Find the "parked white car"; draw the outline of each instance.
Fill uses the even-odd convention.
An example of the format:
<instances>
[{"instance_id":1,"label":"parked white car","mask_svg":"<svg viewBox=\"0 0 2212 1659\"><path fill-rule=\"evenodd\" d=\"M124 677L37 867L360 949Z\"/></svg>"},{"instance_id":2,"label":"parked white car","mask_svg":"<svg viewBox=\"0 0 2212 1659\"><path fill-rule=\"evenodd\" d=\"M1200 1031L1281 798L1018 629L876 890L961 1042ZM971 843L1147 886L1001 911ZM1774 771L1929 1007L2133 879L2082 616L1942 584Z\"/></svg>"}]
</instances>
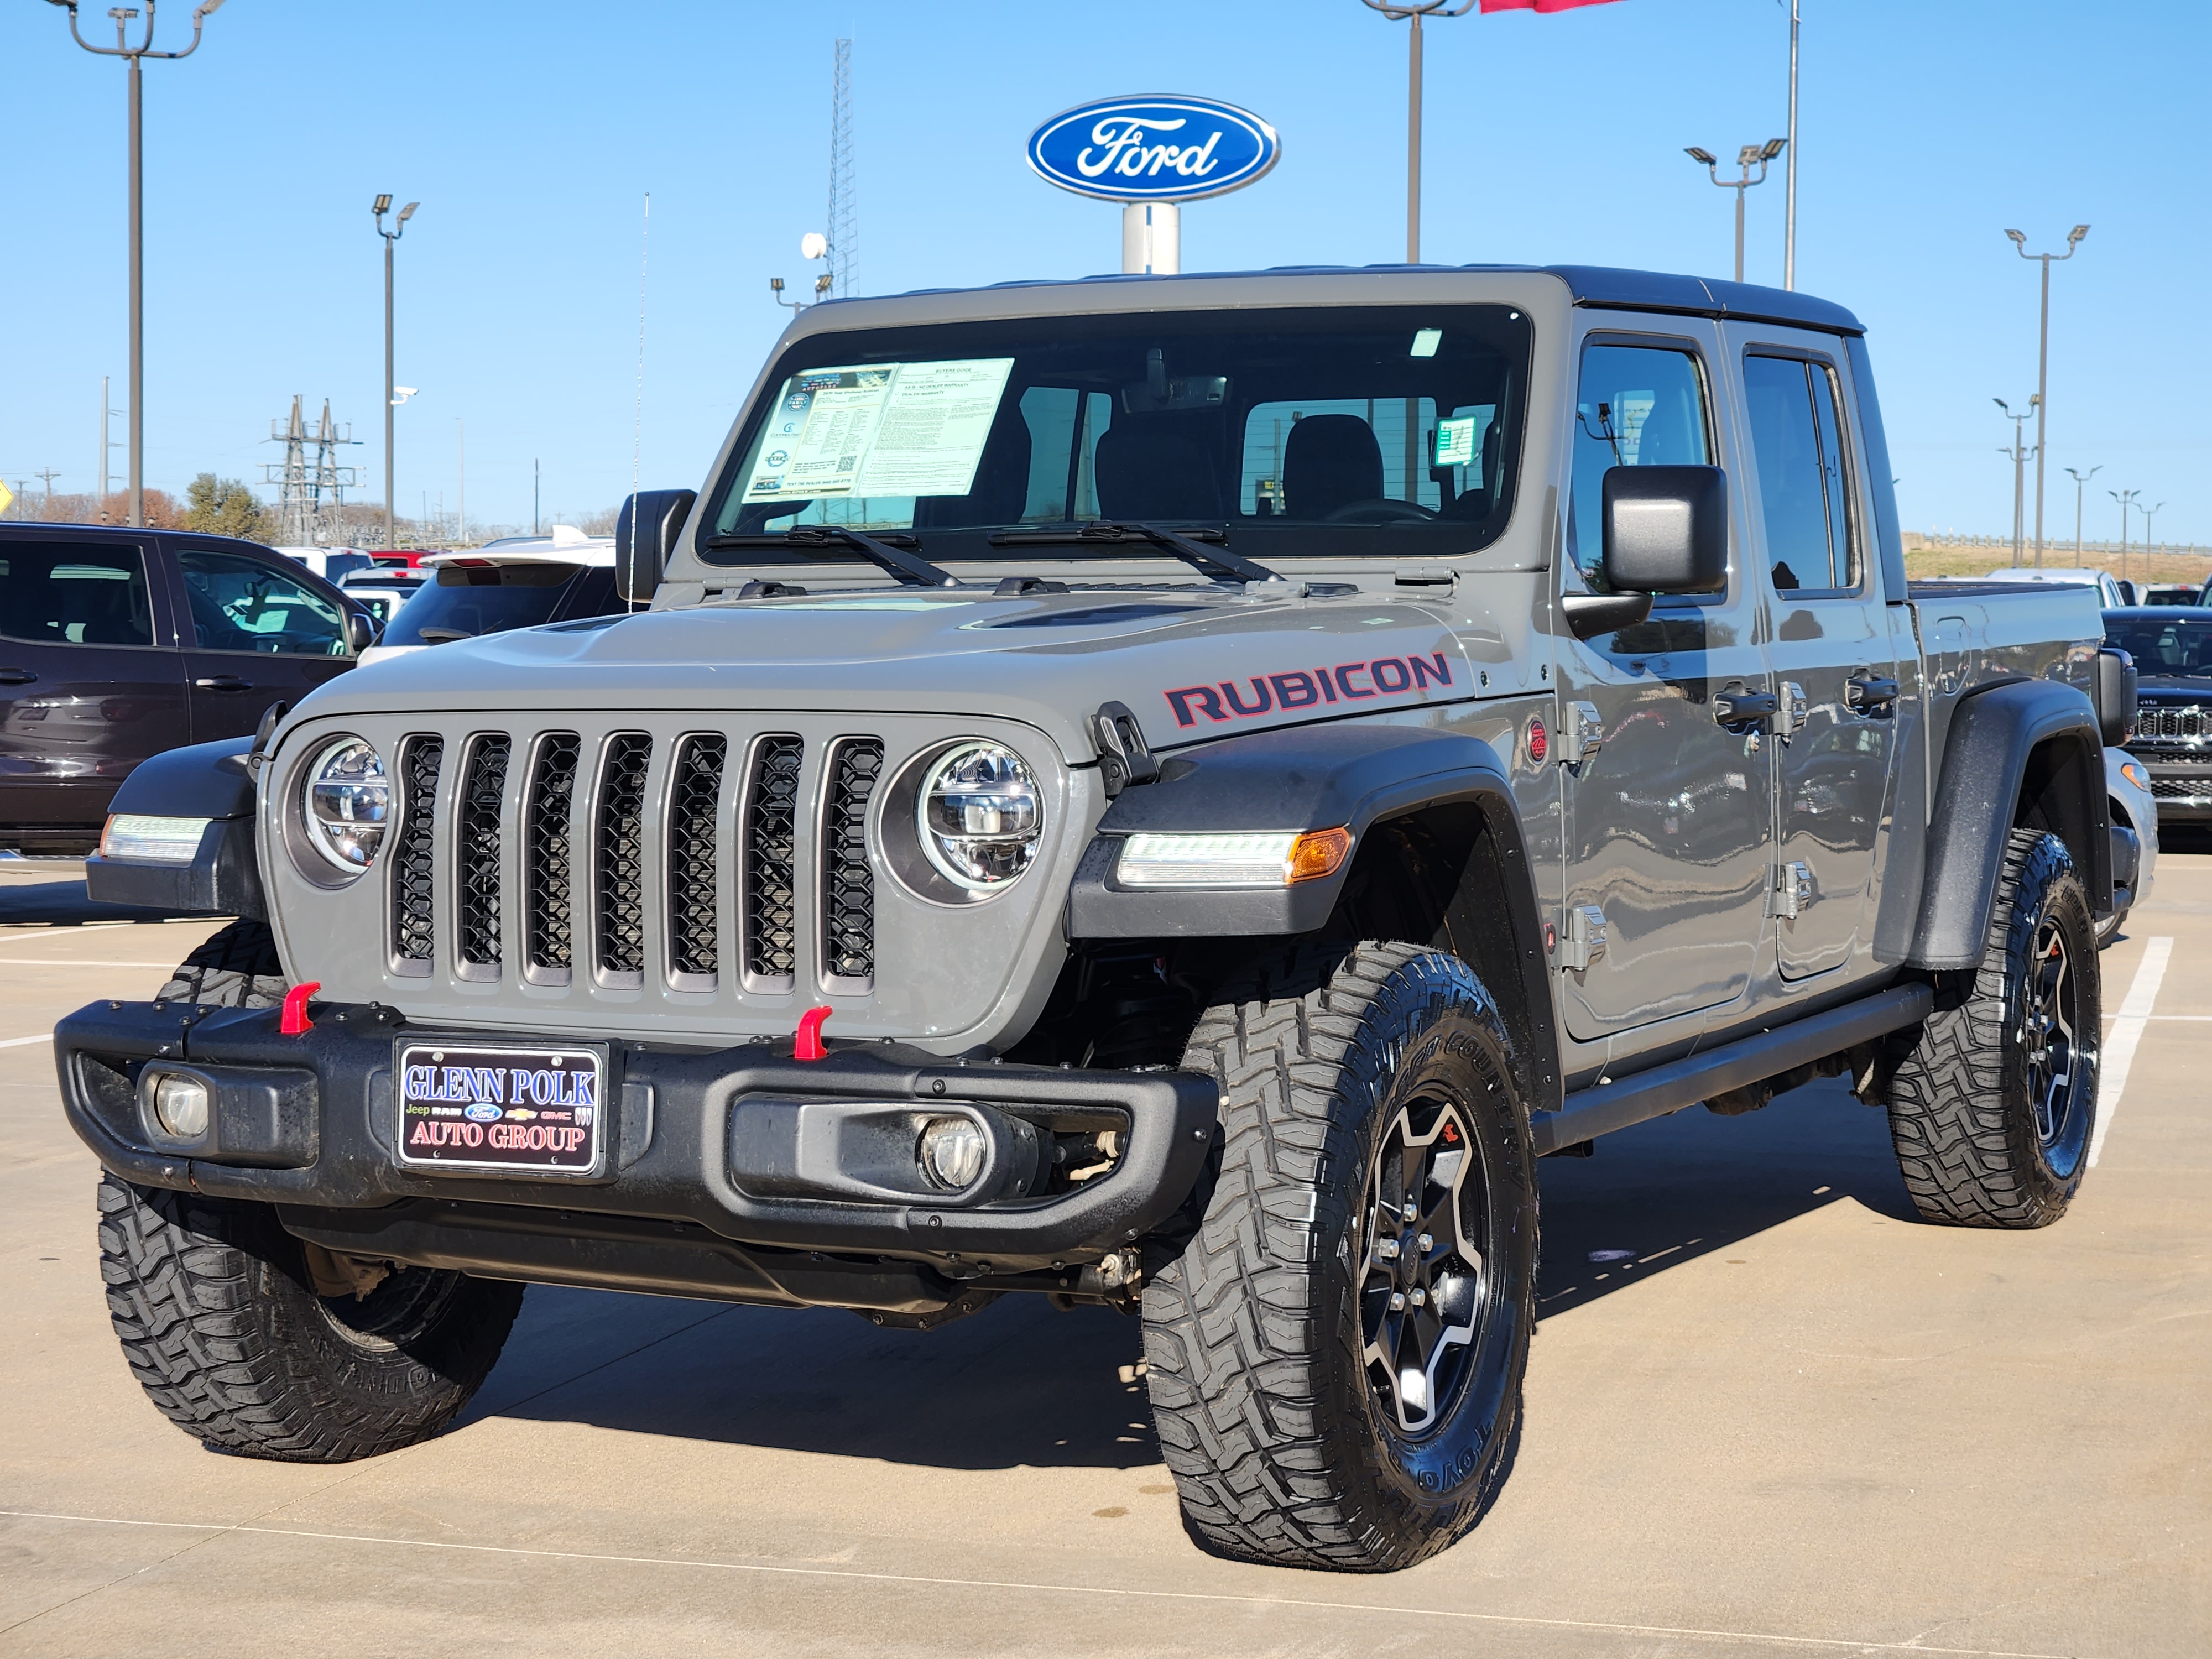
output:
<instances>
[{"instance_id":1,"label":"parked white car","mask_svg":"<svg viewBox=\"0 0 2212 1659\"><path fill-rule=\"evenodd\" d=\"M2146 766L2124 748L2108 747L2104 750L2112 824L2132 829L2138 839L2139 849L2135 880L2126 886L2124 898L2117 869L2113 913L2095 924L2100 948L2117 938L2131 907L2149 896L2159 852L2158 813Z\"/></svg>"},{"instance_id":2,"label":"parked white car","mask_svg":"<svg viewBox=\"0 0 2212 1659\"><path fill-rule=\"evenodd\" d=\"M2101 606L2114 609L2134 602L2110 571L2091 568L2012 567L1991 570L1985 580L2006 581L2032 581L2095 586L2100 591Z\"/></svg>"},{"instance_id":3,"label":"parked white car","mask_svg":"<svg viewBox=\"0 0 2212 1659\"><path fill-rule=\"evenodd\" d=\"M352 572L374 568L375 561L368 552L355 548L290 545L276 547L274 550L296 562L331 583L338 583Z\"/></svg>"},{"instance_id":4,"label":"parked white car","mask_svg":"<svg viewBox=\"0 0 2212 1659\"><path fill-rule=\"evenodd\" d=\"M422 563L426 579L387 623L378 643L362 654L362 665L430 646L516 629L617 612L624 607L615 589L613 539L590 537L572 526L556 526L549 537L506 538L481 549L434 556Z\"/></svg>"}]
</instances>

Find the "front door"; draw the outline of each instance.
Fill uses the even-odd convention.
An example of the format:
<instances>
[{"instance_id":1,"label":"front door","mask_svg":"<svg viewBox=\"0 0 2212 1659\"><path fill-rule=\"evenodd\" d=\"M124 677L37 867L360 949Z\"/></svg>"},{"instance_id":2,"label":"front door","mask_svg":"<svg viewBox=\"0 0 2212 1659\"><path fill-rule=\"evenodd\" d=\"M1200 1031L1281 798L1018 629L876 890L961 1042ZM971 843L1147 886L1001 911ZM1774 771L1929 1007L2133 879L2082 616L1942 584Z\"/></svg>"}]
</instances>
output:
<instances>
[{"instance_id":1,"label":"front door","mask_svg":"<svg viewBox=\"0 0 2212 1659\"><path fill-rule=\"evenodd\" d=\"M156 625L145 545L110 536L72 536L59 526L52 533L0 541L0 822L16 841L96 836L116 787L139 761L189 741L179 654Z\"/></svg>"},{"instance_id":2,"label":"front door","mask_svg":"<svg viewBox=\"0 0 2212 1659\"><path fill-rule=\"evenodd\" d=\"M1839 969L1848 961L1867 914L1894 746L1893 694L1897 665L1885 608L1867 556L1862 477L1838 358L1817 343L1796 344L1774 331L1731 324L1727 331L1738 351L1760 556L1771 613L1769 650L1778 705L1772 745L1779 816L1775 901L1778 966L1784 978L1800 979Z\"/></svg>"},{"instance_id":3,"label":"front door","mask_svg":"<svg viewBox=\"0 0 2212 1659\"><path fill-rule=\"evenodd\" d=\"M184 659L191 689L192 741L204 742L253 733L265 709L276 702L296 703L316 687L354 665L339 608L301 582L281 556L258 557L218 544L178 543L175 548L185 611L179 629L189 629Z\"/></svg>"},{"instance_id":4,"label":"front door","mask_svg":"<svg viewBox=\"0 0 2212 1659\"><path fill-rule=\"evenodd\" d=\"M1728 591L1704 599L1662 599L1645 623L1583 641L1561 637L1558 659L1563 730L1554 738L1564 761L1583 745L1583 757L1562 766L1568 834L1565 907L1558 921L1563 964L1585 952L1601 920L1605 945L1584 966L1564 968L1564 1003L1571 1034L1583 1041L1728 1003L1745 994L1759 954L1771 850L1772 776L1754 718L1727 722L1729 692L1756 697L1770 689L1759 630L1762 588L1735 522ZM1602 591L1601 501L1604 473L1616 465L1726 463L1711 408L1717 332L1703 324L1688 337L1596 333L1585 343L1580 370L1567 546L1559 576L1566 587Z\"/></svg>"}]
</instances>

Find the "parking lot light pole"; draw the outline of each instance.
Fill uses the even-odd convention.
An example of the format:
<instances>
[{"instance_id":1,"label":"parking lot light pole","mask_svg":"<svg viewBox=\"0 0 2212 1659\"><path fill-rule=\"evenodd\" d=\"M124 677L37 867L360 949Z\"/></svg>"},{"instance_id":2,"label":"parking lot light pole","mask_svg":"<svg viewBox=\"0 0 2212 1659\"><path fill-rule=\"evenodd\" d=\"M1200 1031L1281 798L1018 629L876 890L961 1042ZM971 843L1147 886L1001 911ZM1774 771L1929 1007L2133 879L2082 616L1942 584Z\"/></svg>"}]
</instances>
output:
<instances>
[{"instance_id":1,"label":"parking lot light pole","mask_svg":"<svg viewBox=\"0 0 2212 1659\"><path fill-rule=\"evenodd\" d=\"M2039 408L2039 398L2032 394L2029 410L2018 413L2012 411L2004 398L1997 398L1992 400L2015 425L2015 436L2012 446L1999 450L2014 459L2015 473L2015 494L2012 550L2014 566L2019 567L2023 555L2025 516L2024 503L2025 461L2031 451L2023 447L2023 422Z\"/></svg>"},{"instance_id":2,"label":"parking lot light pole","mask_svg":"<svg viewBox=\"0 0 2212 1659\"><path fill-rule=\"evenodd\" d=\"M2120 578L2125 580L2128 540L2128 512L2140 493L2139 489L2131 489L2125 491L2108 491L2108 495L2122 506L2123 523L2120 552Z\"/></svg>"},{"instance_id":3,"label":"parking lot light pole","mask_svg":"<svg viewBox=\"0 0 2212 1659\"><path fill-rule=\"evenodd\" d=\"M1735 218L1735 280L1740 283L1744 280L1746 228L1745 194L1747 189L1765 181L1770 163L1787 148L1788 139L1774 138L1762 145L1747 144L1741 147L1737 159L1741 173L1738 181L1721 180L1717 174L1717 161L1713 154L1698 146L1686 147L1685 153L1701 164L1707 165L1711 181L1717 186L1736 191ZM1756 179L1751 175L1750 168L1755 161L1760 169Z\"/></svg>"},{"instance_id":4,"label":"parking lot light pole","mask_svg":"<svg viewBox=\"0 0 2212 1659\"><path fill-rule=\"evenodd\" d=\"M1363 0L1368 7L1390 21L1410 20L1408 72L1409 79L1407 233L1407 264L1420 264L1420 213L1423 113L1423 20L1431 16L1443 18L1460 16L1473 9L1476 0Z\"/></svg>"},{"instance_id":5,"label":"parking lot light pole","mask_svg":"<svg viewBox=\"0 0 2212 1659\"><path fill-rule=\"evenodd\" d=\"M2070 467L2066 469L2077 483L2076 534L2075 540L2075 565L2078 568L2081 563L2083 544L2082 530L2083 520L2083 495L2086 483L2101 467L2101 464L2090 469L2086 472Z\"/></svg>"},{"instance_id":6,"label":"parking lot light pole","mask_svg":"<svg viewBox=\"0 0 2212 1659\"><path fill-rule=\"evenodd\" d=\"M392 198L389 193L379 193L372 202L376 228L384 243L385 426L386 489L384 546L388 552L395 546L394 410L403 399L396 395L394 381L393 310L394 246L404 232L404 226L416 211L420 203L410 202L399 210L392 229L385 230L383 217L391 209Z\"/></svg>"},{"instance_id":7,"label":"parking lot light pole","mask_svg":"<svg viewBox=\"0 0 2212 1659\"><path fill-rule=\"evenodd\" d=\"M2152 540L2151 520L2155 513L2160 510L2166 503L2162 502L2154 507L2145 507L2138 505L2136 511L2145 522L2145 540L2143 545L2143 551L2146 561L2146 582L2151 579L2152 568L2148 562L2154 547Z\"/></svg>"},{"instance_id":8,"label":"parking lot light pole","mask_svg":"<svg viewBox=\"0 0 2212 1659\"><path fill-rule=\"evenodd\" d=\"M2069 233L2064 254L2030 254L2026 251L2024 234L2015 229L2005 231L2021 257L2041 263L2041 301L2039 359L2037 475L2037 495L2035 521L2035 565L2042 566L2045 542L2044 532L2045 425L2044 400L2047 395L2048 331L2051 263L2071 258L2079 242L2088 234L2089 225L2079 222Z\"/></svg>"},{"instance_id":9,"label":"parking lot light pole","mask_svg":"<svg viewBox=\"0 0 2212 1659\"><path fill-rule=\"evenodd\" d=\"M205 18L221 6L224 0L203 0L192 13L193 34L191 44L182 51L159 52L151 50L157 0L144 0L144 33L138 46L131 47L126 40L127 23L141 15L137 8L115 8L107 13L116 25L117 45L111 48L86 42L77 27L77 0L50 0L68 10L72 36L82 48L96 55L121 57L127 65L128 112L129 465L130 521L132 527L143 527L143 398L142 60L148 58L173 60L189 57L199 46Z\"/></svg>"}]
</instances>

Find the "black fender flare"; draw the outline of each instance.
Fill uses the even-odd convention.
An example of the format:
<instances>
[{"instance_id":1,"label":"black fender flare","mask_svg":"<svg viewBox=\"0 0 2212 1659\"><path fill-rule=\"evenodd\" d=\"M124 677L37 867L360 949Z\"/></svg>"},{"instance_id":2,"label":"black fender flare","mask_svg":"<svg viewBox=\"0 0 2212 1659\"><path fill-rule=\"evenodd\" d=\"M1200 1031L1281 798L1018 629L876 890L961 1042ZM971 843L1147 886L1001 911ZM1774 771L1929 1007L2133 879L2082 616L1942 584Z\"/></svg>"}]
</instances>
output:
<instances>
[{"instance_id":1,"label":"black fender flare","mask_svg":"<svg viewBox=\"0 0 2212 1659\"><path fill-rule=\"evenodd\" d=\"M2063 840L2087 889L2094 914L2106 915L2112 905L2112 872L2109 807L2099 719L2090 698L2077 686L2047 679L1999 684L1967 695L1951 716L1930 821L1918 923L1908 964L1929 969L1970 969L1980 962L2006 849L2006 837L2029 798L2039 798L2050 828Z\"/></svg>"},{"instance_id":2,"label":"black fender flare","mask_svg":"<svg viewBox=\"0 0 2212 1659\"><path fill-rule=\"evenodd\" d=\"M158 908L173 911L267 919L255 845L255 781L247 759L256 739L242 737L178 748L149 758L128 774L108 808L111 813L206 819L198 849L190 865L119 860L96 854L86 860L87 894L95 901Z\"/></svg>"}]
</instances>

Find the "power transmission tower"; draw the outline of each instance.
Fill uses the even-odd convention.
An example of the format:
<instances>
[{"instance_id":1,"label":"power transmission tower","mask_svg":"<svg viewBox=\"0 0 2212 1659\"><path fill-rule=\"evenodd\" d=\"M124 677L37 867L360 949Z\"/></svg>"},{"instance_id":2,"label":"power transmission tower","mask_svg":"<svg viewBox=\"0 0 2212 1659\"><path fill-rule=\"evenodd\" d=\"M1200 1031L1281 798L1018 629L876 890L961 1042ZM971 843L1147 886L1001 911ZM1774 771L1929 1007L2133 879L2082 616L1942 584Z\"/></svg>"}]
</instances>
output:
<instances>
[{"instance_id":1,"label":"power transmission tower","mask_svg":"<svg viewBox=\"0 0 2212 1659\"><path fill-rule=\"evenodd\" d=\"M313 505L309 495L304 453L305 439L301 397L296 393L292 401L289 424L272 419L271 442L283 442L286 447L283 463L264 463L264 482L278 484L278 535L282 545L298 546L308 544L312 532Z\"/></svg>"},{"instance_id":2,"label":"power transmission tower","mask_svg":"<svg viewBox=\"0 0 2212 1659\"><path fill-rule=\"evenodd\" d=\"M344 489L357 485L357 469L337 463L337 447L356 443L350 437L349 422L341 435L333 422L330 402L325 398L317 435L312 502L318 541L336 540L342 529L339 514Z\"/></svg>"},{"instance_id":3,"label":"power transmission tower","mask_svg":"<svg viewBox=\"0 0 2212 1659\"><path fill-rule=\"evenodd\" d=\"M832 297L848 297L851 294L857 262L857 204L850 78L852 40L838 38L834 44L833 100L829 201L825 226Z\"/></svg>"}]
</instances>

